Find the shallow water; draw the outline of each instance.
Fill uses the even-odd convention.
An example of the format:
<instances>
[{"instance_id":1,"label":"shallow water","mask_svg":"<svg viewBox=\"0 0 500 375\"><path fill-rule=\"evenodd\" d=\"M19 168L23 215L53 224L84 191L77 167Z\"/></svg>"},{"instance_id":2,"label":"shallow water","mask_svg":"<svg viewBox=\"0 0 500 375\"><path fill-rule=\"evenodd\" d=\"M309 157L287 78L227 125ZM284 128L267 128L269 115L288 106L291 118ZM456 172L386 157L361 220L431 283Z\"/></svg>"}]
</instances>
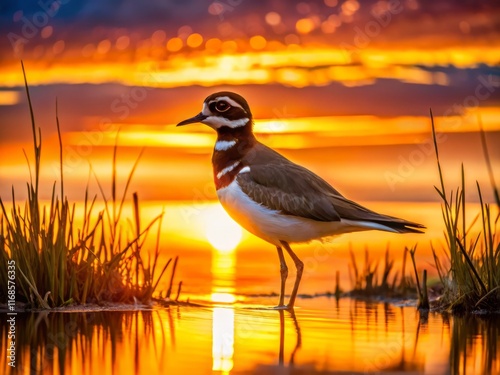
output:
<instances>
[{"instance_id":1,"label":"shallow water","mask_svg":"<svg viewBox=\"0 0 500 375\"><path fill-rule=\"evenodd\" d=\"M299 298L294 314L269 308L278 302L277 297L254 297L259 294L267 295L279 289L279 264L275 249L244 233L235 249L216 249L210 246L205 235L203 218L214 219L214 204L202 204L188 225L181 220L184 204L171 204L167 211L170 216L164 231L164 256L181 255L175 282L184 281L181 299L199 303L201 307L184 306L158 307L134 311L102 311L19 313L16 317L16 369L9 368L5 354L0 357L0 373L41 374L213 374L343 374L348 373L425 374L500 374L500 316L460 318L437 314L420 317L413 306L320 297L308 298L304 296L333 290L335 285L335 271L339 270L341 287L349 290L349 247L363 259L363 245L370 243L370 259L382 259L388 240L388 234L372 232L343 237L330 244L316 243L294 247L306 265ZM441 237L439 221L431 220L426 235L391 236L391 255L396 261L395 270L401 270L402 247L418 238L423 242ZM398 209L411 211L414 216L435 218L439 211L435 204L398 204ZM7 316L3 313L0 317L0 350L7 353ZM419 247L418 265L428 268L429 253L424 246ZM143 208L143 216L161 210L161 206L151 202ZM287 287L289 293L295 274L293 265L289 264L290 270ZM397 203L379 203L380 207L389 210ZM167 285L160 284L159 290L166 290Z\"/></svg>"},{"instance_id":2,"label":"shallow water","mask_svg":"<svg viewBox=\"0 0 500 375\"><path fill-rule=\"evenodd\" d=\"M299 307L293 313L262 307L272 305L275 299L265 298L250 300L244 305L228 305L199 307L173 306L168 308L160 307L144 311L52 312L18 314L16 318L17 338L15 372L8 368L5 356L0 357L0 369L1 373L48 374L58 373L79 374L114 373L119 374L254 374L326 374L349 373L468 374L500 374L500 316L459 318L433 314L421 318L414 307L356 301L348 298L337 301L333 298L299 299ZM1 320L1 350L6 353L6 315Z\"/></svg>"}]
</instances>

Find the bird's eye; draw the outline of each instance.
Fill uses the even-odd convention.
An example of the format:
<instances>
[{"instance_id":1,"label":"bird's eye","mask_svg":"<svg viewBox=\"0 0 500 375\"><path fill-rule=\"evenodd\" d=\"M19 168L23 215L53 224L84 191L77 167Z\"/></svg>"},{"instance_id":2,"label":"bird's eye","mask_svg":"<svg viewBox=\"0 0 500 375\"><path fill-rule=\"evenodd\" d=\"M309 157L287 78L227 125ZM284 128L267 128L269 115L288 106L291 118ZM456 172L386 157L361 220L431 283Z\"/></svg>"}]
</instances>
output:
<instances>
[{"instance_id":1,"label":"bird's eye","mask_svg":"<svg viewBox=\"0 0 500 375\"><path fill-rule=\"evenodd\" d=\"M219 112L224 112L228 111L231 107L227 102L223 101L218 101L215 105L215 109Z\"/></svg>"}]
</instances>

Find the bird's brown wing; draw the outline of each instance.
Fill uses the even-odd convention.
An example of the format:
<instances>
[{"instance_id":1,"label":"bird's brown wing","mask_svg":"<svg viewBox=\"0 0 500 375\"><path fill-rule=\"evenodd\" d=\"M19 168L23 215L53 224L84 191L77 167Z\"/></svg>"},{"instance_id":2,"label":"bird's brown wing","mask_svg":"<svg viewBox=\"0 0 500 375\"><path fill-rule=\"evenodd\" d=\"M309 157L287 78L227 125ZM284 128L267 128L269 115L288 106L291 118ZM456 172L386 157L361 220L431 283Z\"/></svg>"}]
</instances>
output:
<instances>
[{"instance_id":1,"label":"bird's brown wing","mask_svg":"<svg viewBox=\"0 0 500 375\"><path fill-rule=\"evenodd\" d=\"M287 163L285 169L283 164L254 165L249 172L241 173L237 176L237 181L243 192L256 202L270 209L276 210L286 214L307 218L319 221L339 221L340 217L330 199L329 195L324 192L321 186L324 182L316 181L320 178L304 168L292 163Z\"/></svg>"},{"instance_id":2,"label":"bird's brown wing","mask_svg":"<svg viewBox=\"0 0 500 375\"><path fill-rule=\"evenodd\" d=\"M290 161L275 151L258 142L255 148L255 152L244 159L245 164L251 165L250 172L242 173L237 176L237 181L243 191L255 201L271 209L277 210L289 215L293 215L320 221L338 221L345 219L357 222L370 222L386 226L387 229L377 228L383 230L397 231L402 233L411 232L420 233L425 226L394 217L377 213L366 208L344 197L326 181L307 169Z\"/></svg>"}]
</instances>

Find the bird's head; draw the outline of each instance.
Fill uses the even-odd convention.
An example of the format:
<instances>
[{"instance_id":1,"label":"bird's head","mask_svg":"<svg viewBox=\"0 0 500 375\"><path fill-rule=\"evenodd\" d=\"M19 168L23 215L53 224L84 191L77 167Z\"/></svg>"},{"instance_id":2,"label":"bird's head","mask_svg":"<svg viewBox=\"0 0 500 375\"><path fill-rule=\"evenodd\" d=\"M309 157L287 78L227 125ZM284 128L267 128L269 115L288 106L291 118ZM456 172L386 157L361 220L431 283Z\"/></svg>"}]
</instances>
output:
<instances>
[{"instance_id":1,"label":"bird's head","mask_svg":"<svg viewBox=\"0 0 500 375\"><path fill-rule=\"evenodd\" d=\"M176 125L179 126L200 122L209 126L217 131L222 130L238 129L245 127L251 129L252 123L252 115L247 101L241 95L231 92L217 92L207 97L204 101L202 111L194 117L184 120Z\"/></svg>"}]
</instances>

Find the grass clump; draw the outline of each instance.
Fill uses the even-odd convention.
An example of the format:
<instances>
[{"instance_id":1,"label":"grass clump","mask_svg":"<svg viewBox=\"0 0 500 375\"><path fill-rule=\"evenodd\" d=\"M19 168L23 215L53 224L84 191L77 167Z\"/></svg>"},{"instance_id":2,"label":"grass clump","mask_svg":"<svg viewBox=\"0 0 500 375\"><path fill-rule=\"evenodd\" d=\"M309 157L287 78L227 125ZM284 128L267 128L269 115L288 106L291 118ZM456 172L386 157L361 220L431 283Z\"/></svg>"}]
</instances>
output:
<instances>
[{"instance_id":1,"label":"grass clump","mask_svg":"<svg viewBox=\"0 0 500 375\"><path fill-rule=\"evenodd\" d=\"M435 187L441 199L442 214L445 230L446 245L444 251L448 262L441 262L434 247L433 252L437 270L444 287L444 292L438 303L441 309L448 309L454 312L494 311L500 311L500 243L497 229L500 216L500 212L495 215L490 204L484 202L480 186L477 183L477 191L481 207L481 211L468 227L466 223L465 176L463 165L461 171L461 186L455 191L448 191L445 186L439 157L434 120L431 112L431 123L440 183L440 187ZM471 234L471 227L479 218L482 230L477 234ZM490 171L491 170L487 151L484 140L484 133L481 128L481 134L487 162ZM497 212L500 207L500 203L498 199L498 190L493 183L492 185L498 205Z\"/></svg>"},{"instance_id":2,"label":"grass clump","mask_svg":"<svg viewBox=\"0 0 500 375\"><path fill-rule=\"evenodd\" d=\"M371 297L403 298L414 294L414 283L411 277L406 275L406 265L407 255L409 251L405 248L401 270L395 270L394 265L394 260L390 255L388 246L382 263L383 269L379 273L380 260L374 262L369 256L369 252L365 248L365 259L363 269L358 264L352 248L350 250L351 262L349 266L349 275L353 288L348 295L356 297L370 298Z\"/></svg>"},{"instance_id":3,"label":"grass clump","mask_svg":"<svg viewBox=\"0 0 500 375\"><path fill-rule=\"evenodd\" d=\"M97 197L89 197L88 185L84 195L82 225L76 228L76 205L68 201L64 189L62 142L56 104L56 121L59 140L60 166L60 190L56 193L56 183L53 184L50 205L43 205L39 194L42 145L41 130L36 127L26 75L22 66L31 119L34 151L34 170L30 172L30 180L27 184L28 199L20 205L16 200L16 194L12 188L12 206L10 210L0 196L0 264L6 265L9 260L14 260L16 267L16 301L25 303L31 308L48 308L74 304L114 302L134 303L138 302L147 303L151 300L160 280L171 263L172 258L160 267L159 262L159 236L163 214L159 215L146 225L141 225L138 194L134 193L132 205L134 214L133 220L128 222L128 229L123 229L122 214L131 180L137 165L138 159L131 170L121 197L117 193L116 163L117 147L114 148L111 198L107 199L102 186L98 183L104 202L104 209L97 213L95 208ZM8 280L7 265L0 267L0 297L5 301L8 294ZM155 251L151 256L145 249L146 238L156 225L158 231ZM173 267L171 278L172 284L175 271Z\"/></svg>"}]
</instances>

